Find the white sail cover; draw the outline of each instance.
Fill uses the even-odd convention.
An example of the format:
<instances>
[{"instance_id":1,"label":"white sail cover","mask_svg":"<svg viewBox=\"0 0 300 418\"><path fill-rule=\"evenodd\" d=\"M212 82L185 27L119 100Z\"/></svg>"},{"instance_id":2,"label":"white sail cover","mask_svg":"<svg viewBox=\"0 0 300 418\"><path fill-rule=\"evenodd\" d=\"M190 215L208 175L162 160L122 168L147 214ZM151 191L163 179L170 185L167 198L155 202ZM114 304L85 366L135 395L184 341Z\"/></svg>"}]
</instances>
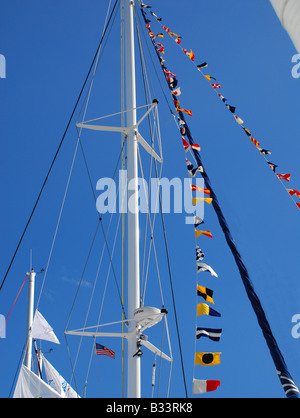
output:
<instances>
[{"instance_id":1,"label":"white sail cover","mask_svg":"<svg viewBox=\"0 0 300 418\"><path fill-rule=\"evenodd\" d=\"M36 375L23 364L21 368L15 390L13 397L16 398L64 398L60 394L51 387Z\"/></svg>"},{"instance_id":2,"label":"white sail cover","mask_svg":"<svg viewBox=\"0 0 300 418\"><path fill-rule=\"evenodd\" d=\"M51 327L39 311L36 311L35 313L33 322L31 330L31 337L34 339L39 339L48 341L52 342L56 344L60 344L60 343L53 331L52 327Z\"/></svg>"},{"instance_id":3,"label":"white sail cover","mask_svg":"<svg viewBox=\"0 0 300 418\"><path fill-rule=\"evenodd\" d=\"M48 384L50 386L64 398L79 398L78 394L75 391L58 372L43 356L43 361L44 371L45 371Z\"/></svg>"}]
</instances>

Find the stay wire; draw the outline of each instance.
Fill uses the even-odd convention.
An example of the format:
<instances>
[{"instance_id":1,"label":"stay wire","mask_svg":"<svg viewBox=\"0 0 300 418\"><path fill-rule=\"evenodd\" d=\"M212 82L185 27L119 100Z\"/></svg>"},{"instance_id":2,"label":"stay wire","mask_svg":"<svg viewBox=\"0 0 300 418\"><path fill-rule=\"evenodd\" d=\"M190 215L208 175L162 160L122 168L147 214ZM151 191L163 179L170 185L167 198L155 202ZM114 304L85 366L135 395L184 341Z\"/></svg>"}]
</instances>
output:
<instances>
[{"instance_id":1,"label":"stay wire","mask_svg":"<svg viewBox=\"0 0 300 418\"><path fill-rule=\"evenodd\" d=\"M167 262L168 266L169 276L171 291L175 320L177 335L179 347L181 363L184 386L185 390L186 398L188 398L188 394L184 366L182 349L180 336L178 320L176 307L174 290L173 283L171 267L168 245L167 240L165 224L162 207L162 202L160 190L158 190L160 210L164 237L164 241L166 250ZM154 161L156 176L158 179L158 174L157 163L154 158ZM144 72L143 73L144 84L145 83ZM141 10L142 14L143 14L142 8ZM144 19L146 17L143 15Z\"/></svg>"},{"instance_id":2,"label":"stay wire","mask_svg":"<svg viewBox=\"0 0 300 418\"><path fill-rule=\"evenodd\" d=\"M39 202L56 160L63 144L66 136L81 98L84 90L89 78L95 62L109 26L115 10L120 0L116 0L112 11L100 41L86 77L72 112L58 147L46 176L43 183L35 203L28 220L23 231L18 243L15 251L0 286L0 292L1 292L10 270L26 233Z\"/></svg>"}]
</instances>

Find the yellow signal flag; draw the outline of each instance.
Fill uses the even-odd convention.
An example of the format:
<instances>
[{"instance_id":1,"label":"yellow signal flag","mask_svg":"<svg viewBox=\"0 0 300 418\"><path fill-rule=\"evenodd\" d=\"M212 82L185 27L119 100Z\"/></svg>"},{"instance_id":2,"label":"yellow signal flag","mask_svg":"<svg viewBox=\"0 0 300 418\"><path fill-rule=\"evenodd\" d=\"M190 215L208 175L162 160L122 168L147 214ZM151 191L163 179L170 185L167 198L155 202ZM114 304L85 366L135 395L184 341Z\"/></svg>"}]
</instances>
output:
<instances>
[{"instance_id":1,"label":"yellow signal flag","mask_svg":"<svg viewBox=\"0 0 300 418\"><path fill-rule=\"evenodd\" d=\"M193 203L194 206L201 202L201 201L205 201L206 203L211 204L211 203L213 199L211 198L194 198L192 199Z\"/></svg>"},{"instance_id":2,"label":"yellow signal flag","mask_svg":"<svg viewBox=\"0 0 300 418\"><path fill-rule=\"evenodd\" d=\"M210 309L209 310L209 305L208 305L204 303L201 303L197 304L197 316L205 315L209 315Z\"/></svg>"},{"instance_id":3,"label":"yellow signal flag","mask_svg":"<svg viewBox=\"0 0 300 418\"><path fill-rule=\"evenodd\" d=\"M213 238L213 237L210 231L207 231L195 230L195 234L196 238L197 238L202 235L204 235L208 237Z\"/></svg>"},{"instance_id":4,"label":"yellow signal flag","mask_svg":"<svg viewBox=\"0 0 300 418\"><path fill-rule=\"evenodd\" d=\"M257 140L252 137L250 137L251 140L258 149L260 149L260 144Z\"/></svg>"},{"instance_id":5,"label":"yellow signal flag","mask_svg":"<svg viewBox=\"0 0 300 418\"><path fill-rule=\"evenodd\" d=\"M200 285L197 285L197 295L203 297L206 301L214 304L213 296L213 292L212 290L207 288ZM197 309L198 311L198 306Z\"/></svg>"},{"instance_id":6,"label":"yellow signal flag","mask_svg":"<svg viewBox=\"0 0 300 418\"><path fill-rule=\"evenodd\" d=\"M197 316L206 315L210 316L221 317L221 314L212 308L208 305L204 303L201 303L197 304Z\"/></svg>"},{"instance_id":7,"label":"yellow signal flag","mask_svg":"<svg viewBox=\"0 0 300 418\"><path fill-rule=\"evenodd\" d=\"M209 75L204 75L204 76L208 81L215 80L217 80L215 78Z\"/></svg>"},{"instance_id":8,"label":"yellow signal flag","mask_svg":"<svg viewBox=\"0 0 300 418\"><path fill-rule=\"evenodd\" d=\"M216 353L202 352L196 352L195 355L195 365L210 366L217 365L221 363L220 358L221 352Z\"/></svg>"}]
</instances>

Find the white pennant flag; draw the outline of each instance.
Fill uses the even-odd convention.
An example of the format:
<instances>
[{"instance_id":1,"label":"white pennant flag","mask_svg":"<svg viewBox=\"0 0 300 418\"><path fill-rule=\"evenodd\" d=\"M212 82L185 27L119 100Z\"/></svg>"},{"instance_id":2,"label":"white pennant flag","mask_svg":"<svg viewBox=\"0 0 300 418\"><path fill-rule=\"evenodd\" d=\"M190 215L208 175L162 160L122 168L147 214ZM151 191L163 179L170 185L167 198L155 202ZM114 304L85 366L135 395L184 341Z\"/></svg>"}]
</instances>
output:
<instances>
[{"instance_id":1,"label":"white pennant flag","mask_svg":"<svg viewBox=\"0 0 300 418\"><path fill-rule=\"evenodd\" d=\"M212 276L218 277L218 275L210 266L205 263L199 263L198 261L197 266L197 273L199 273L204 271L208 271L210 272Z\"/></svg>"},{"instance_id":2,"label":"white pennant flag","mask_svg":"<svg viewBox=\"0 0 300 418\"><path fill-rule=\"evenodd\" d=\"M33 322L31 330L31 337L35 339L39 339L49 341L57 344L61 344L60 343L53 331L52 327L51 327L39 311L36 311Z\"/></svg>"}]
</instances>

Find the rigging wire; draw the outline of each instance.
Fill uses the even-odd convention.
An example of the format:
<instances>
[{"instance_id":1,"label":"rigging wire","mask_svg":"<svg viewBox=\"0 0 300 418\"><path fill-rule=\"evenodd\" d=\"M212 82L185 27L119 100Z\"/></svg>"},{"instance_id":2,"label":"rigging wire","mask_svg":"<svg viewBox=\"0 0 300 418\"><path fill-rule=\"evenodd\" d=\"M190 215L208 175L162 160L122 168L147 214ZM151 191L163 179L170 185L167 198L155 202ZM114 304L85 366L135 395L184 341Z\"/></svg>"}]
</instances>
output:
<instances>
[{"instance_id":1,"label":"rigging wire","mask_svg":"<svg viewBox=\"0 0 300 418\"><path fill-rule=\"evenodd\" d=\"M175 320L178 341L180 354L182 372L186 397L188 398L187 386L186 381L182 350L181 343L179 328L175 298L172 275L171 266L168 247L167 237L163 212L161 194L159 190L159 203L163 230L164 240L166 252L167 261L171 291ZM158 179L158 172L156 160L154 159L155 171ZM144 71L143 73L143 79L145 84ZM140 44L140 36L138 36L139 42ZM135 15L136 17L136 11L134 6ZM139 30L138 33L139 35ZM148 118L149 120L149 115ZM173 116L173 112L172 113Z\"/></svg>"},{"instance_id":2,"label":"rigging wire","mask_svg":"<svg viewBox=\"0 0 300 418\"><path fill-rule=\"evenodd\" d=\"M118 284L117 278L113 262L111 252L110 252L107 240L107 235L105 232L103 225L102 219L102 215L100 215L99 218L99 223L100 223L106 247L110 261L110 265L111 265L119 297L121 304L122 310L124 314L124 318L127 319L127 318L123 301L119 285ZM83 151L85 165L87 172L92 192L94 201L96 202L96 197L91 177L90 172L84 152L83 147L82 149L82 153ZM115 169L113 173L112 180L111 184L112 184L115 178L118 166L125 146L126 140L128 138L125 138L125 141L122 146L121 151L118 158ZM109 187L108 192L108 194L110 189Z\"/></svg>"},{"instance_id":3,"label":"rigging wire","mask_svg":"<svg viewBox=\"0 0 300 418\"><path fill-rule=\"evenodd\" d=\"M104 301L106 294L111 267L113 265L109 264L109 266L106 278L103 295L101 305L100 304L98 319L97 324L101 324L100 323L104 304ZM98 278L100 269L101 262L100 261L99 265L95 280L93 291L85 321L84 328L86 325L93 297L94 292ZM122 214L120 212L115 235L112 252L112 257L114 253L114 252L120 224ZM87 382L90 370L92 358L94 353L95 345L95 336L94 338L94 343L91 350L89 366L87 371L86 382ZM97 332L99 328L99 325L95 327ZM81 340L83 337L82 335ZM124 316L124 311L123 314Z\"/></svg>"},{"instance_id":4,"label":"rigging wire","mask_svg":"<svg viewBox=\"0 0 300 418\"><path fill-rule=\"evenodd\" d=\"M39 193L32 210L18 243L14 253L0 286L0 292L1 292L10 270L23 240L30 223L35 212L52 170L59 153L64 142L65 138L70 126L79 103L89 78L93 67L100 50L107 31L117 6L120 0L116 0L112 11L103 33L95 54L80 92L70 116L66 127L56 152L50 166Z\"/></svg>"},{"instance_id":5,"label":"rigging wire","mask_svg":"<svg viewBox=\"0 0 300 418\"><path fill-rule=\"evenodd\" d=\"M77 289L72 305L67 322L65 328L65 332L67 331L68 325L70 321L72 313L74 309L81 285L87 266L98 232L100 225L103 233L105 242L102 251L98 268L98 275L102 261L104 253L105 247L107 250L109 255L110 261L110 265L112 268L118 292L119 297L121 304L123 314L126 320L126 314L123 302L121 296L114 268L113 267L112 256L109 250L107 240L107 235L109 233L111 225L113 213L112 212L106 235L104 229L101 214L99 217L96 230L93 239L83 271ZM75 382L75 369L77 361L81 343L83 337L81 337L74 366L72 362L66 333L64 333L72 371L72 378ZM90 185L93 196L94 202L96 199L89 169L86 158L84 158L86 170L87 170ZM116 174L125 143L124 143L118 158L115 169L113 174L112 181L113 182Z\"/></svg>"}]
</instances>

